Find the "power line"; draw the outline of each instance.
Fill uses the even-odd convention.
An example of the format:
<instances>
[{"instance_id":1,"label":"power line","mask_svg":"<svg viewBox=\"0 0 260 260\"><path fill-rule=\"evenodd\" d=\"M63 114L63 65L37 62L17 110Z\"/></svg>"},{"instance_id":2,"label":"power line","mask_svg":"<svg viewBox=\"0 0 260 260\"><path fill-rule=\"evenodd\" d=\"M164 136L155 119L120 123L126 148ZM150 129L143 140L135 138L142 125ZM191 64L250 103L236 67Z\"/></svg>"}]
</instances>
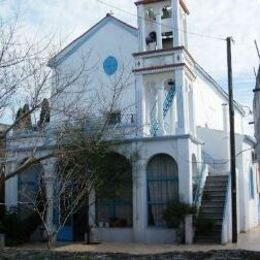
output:
<instances>
[{"instance_id":1,"label":"power line","mask_svg":"<svg viewBox=\"0 0 260 260\"><path fill-rule=\"evenodd\" d=\"M177 31L185 32L186 33L195 36L199 37L204 38L212 39L222 41L226 41L226 39L221 37L214 36L198 33L193 32L184 30L174 27L170 26L160 23L159 23L155 21L151 21L142 17L132 13L126 10L116 6L112 5L101 0L95 0L98 2L102 4L111 8L113 8L122 12L127 13L127 14L135 17L142 20L151 22L154 24L160 25L163 27Z\"/></svg>"}]
</instances>

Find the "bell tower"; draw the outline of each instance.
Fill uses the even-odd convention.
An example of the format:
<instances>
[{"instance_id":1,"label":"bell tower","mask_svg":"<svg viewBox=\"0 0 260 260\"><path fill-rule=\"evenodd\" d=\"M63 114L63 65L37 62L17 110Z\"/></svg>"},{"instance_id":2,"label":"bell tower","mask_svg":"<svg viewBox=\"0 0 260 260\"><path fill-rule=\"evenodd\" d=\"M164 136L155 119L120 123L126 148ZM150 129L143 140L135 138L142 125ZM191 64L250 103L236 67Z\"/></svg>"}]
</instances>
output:
<instances>
[{"instance_id":1,"label":"bell tower","mask_svg":"<svg viewBox=\"0 0 260 260\"><path fill-rule=\"evenodd\" d=\"M187 31L187 16L189 12L183 0L145 0L136 2L138 15L139 39L139 51L158 50L172 47L183 46L188 50Z\"/></svg>"},{"instance_id":2,"label":"bell tower","mask_svg":"<svg viewBox=\"0 0 260 260\"><path fill-rule=\"evenodd\" d=\"M187 23L187 19L189 12L184 0L144 0L136 2L138 16L139 46L139 52L132 54L135 58L135 67L134 71L136 78L137 94L137 114L139 126L144 129L144 134L153 136L170 135L195 134L194 112L193 105L193 82L195 78L193 71L194 67L194 61L188 50Z\"/></svg>"}]
</instances>

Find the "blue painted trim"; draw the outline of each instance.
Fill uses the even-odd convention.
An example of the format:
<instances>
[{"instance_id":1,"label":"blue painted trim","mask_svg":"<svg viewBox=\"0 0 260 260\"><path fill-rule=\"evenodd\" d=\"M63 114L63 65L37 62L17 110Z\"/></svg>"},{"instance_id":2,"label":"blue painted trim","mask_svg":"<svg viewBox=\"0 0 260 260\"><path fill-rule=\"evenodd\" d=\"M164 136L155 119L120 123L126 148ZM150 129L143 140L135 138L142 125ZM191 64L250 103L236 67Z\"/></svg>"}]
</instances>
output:
<instances>
[{"instance_id":1,"label":"blue painted trim","mask_svg":"<svg viewBox=\"0 0 260 260\"><path fill-rule=\"evenodd\" d=\"M73 240L73 230L72 226L65 226L58 232L57 239L59 241L65 241L72 242Z\"/></svg>"},{"instance_id":2,"label":"blue painted trim","mask_svg":"<svg viewBox=\"0 0 260 260\"><path fill-rule=\"evenodd\" d=\"M48 62L48 66L52 68L54 68L61 64L63 62L70 56L75 52L98 31L104 27L104 26L110 22L111 22L120 27L124 29L136 37L138 36L138 34L137 29L132 28L123 22L117 19L112 16L108 15L101 20L90 29L77 39L69 45ZM62 56L63 52L67 52L66 53Z\"/></svg>"},{"instance_id":3,"label":"blue painted trim","mask_svg":"<svg viewBox=\"0 0 260 260\"><path fill-rule=\"evenodd\" d=\"M151 210L152 212L152 207L156 207L157 211L158 209L167 208L168 203L174 200L176 198L171 198L170 199L169 194L163 194L167 197L166 198L162 199L163 187L162 185L165 185L165 183L174 185L177 184L178 188L178 193L177 195L179 199L179 174L177 169L177 176L173 176L165 175L165 173L160 171L159 176L153 177L150 173L148 167L149 167L149 163L148 163L146 171L146 194L147 200L146 198L147 222L147 226L150 227L163 227L166 225L159 225L155 223L154 224L154 225L150 223L150 218L151 216L154 220L154 214L150 215ZM155 183L157 183L156 188L157 195L160 194L159 198L159 201L157 196L155 199L151 199L151 193L153 189ZM152 183L152 187L148 186Z\"/></svg>"}]
</instances>

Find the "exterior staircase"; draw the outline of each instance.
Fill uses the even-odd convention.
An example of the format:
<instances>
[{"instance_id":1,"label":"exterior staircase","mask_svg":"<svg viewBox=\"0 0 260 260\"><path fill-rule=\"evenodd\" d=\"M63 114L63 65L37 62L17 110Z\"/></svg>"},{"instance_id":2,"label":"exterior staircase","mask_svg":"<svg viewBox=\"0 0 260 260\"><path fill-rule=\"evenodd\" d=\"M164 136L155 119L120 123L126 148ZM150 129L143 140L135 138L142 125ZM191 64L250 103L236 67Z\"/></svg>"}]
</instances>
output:
<instances>
[{"instance_id":1,"label":"exterior staircase","mask_svg":"<svg viewBox=\"0 0 260 260\"><path fill-rule=\"evenodd\" d=\"M212 244L221 243L222 235L222 228L224 217L226 202L228 191L229 176L224 175L222 176L208 176L206 180L202 197L201 205L198 216L196 224L195 243L199 243Z\"/></svg>"}]
</instances>

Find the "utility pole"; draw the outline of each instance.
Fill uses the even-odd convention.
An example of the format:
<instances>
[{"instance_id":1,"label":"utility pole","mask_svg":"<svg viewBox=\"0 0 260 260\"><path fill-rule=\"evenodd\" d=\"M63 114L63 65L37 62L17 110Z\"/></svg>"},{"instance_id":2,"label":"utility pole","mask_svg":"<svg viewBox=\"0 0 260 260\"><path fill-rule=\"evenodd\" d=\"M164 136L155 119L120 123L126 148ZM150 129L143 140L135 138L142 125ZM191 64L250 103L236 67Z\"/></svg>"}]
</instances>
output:
<instances>
[{"instance_id":1,"label":"utility pole","mask_svg":"<svg viewBox=\"0 0 260 260\"><path fill-rule=\"evenodd\" d=\"M230 165L231 179L231 189L232 211L232 241L233 243L237 243L237 196L236 169L236 162L235 141L235 137L234 116L234 111L233 90L232 68L232 56L231 49L232 37L228 37L226 40L227 42L227 54L228 76L228 80L229 100L229 104L230 126L230 155L231 161Z\"/></svg>"}]
</instances>

